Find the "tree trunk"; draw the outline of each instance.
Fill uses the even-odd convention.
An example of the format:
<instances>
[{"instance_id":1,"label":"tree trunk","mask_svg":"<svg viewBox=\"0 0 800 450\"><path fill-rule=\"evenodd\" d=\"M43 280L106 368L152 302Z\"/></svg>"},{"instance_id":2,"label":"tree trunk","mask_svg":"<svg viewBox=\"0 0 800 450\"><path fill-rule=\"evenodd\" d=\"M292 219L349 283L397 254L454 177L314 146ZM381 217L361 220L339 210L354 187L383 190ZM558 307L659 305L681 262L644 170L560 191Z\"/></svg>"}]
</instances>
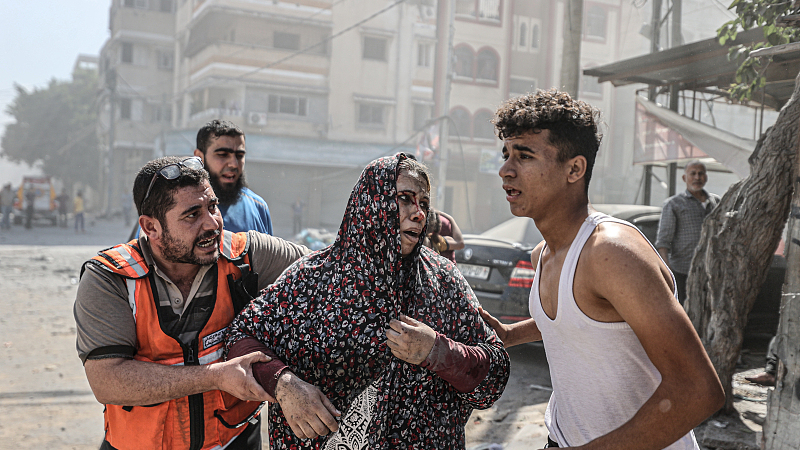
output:
<instances>
[{"instance_id":1,"label":"tree trunk","mask_svg":"<svg viewBox=\"0 0 800 450\"><path fill-rule=\"evenodd\" d=\"M785 243L785 254L787 262L787 271L781 304L781 313L776 342L779 361L776 376L776 388L769 393L767 407L767 415L763 430L764 448L768 450L795 450L800 448L800 383L800 357L798 353L800 341L800 325L797 320L800 316L800 242L800 192L795 187L795 194L792 201L792 212L787 228L787 235ZM796 169L794 182L796 186L800 179L800 174Z\"/></svg>"},{"instance_id":2,"label":"tree trunk","mask_svg":"<svg viewBox=\"0 0 800 450\"><path fill-rule=\"evenodd\" d=\"M798 146L798 122L800 118L800 75L796 81L794 94L781 111L775 124L762 136L750 158L750 175L732 186L724 195L719 205L704 221L700 240L693 259L687 283L688 298L685 308L701 339L723 385L726 395L725 413L733 413L732 377L741 348L748 314L766 277L773 253L777 246L789 212Z\"/></svg>"}]
</instances>

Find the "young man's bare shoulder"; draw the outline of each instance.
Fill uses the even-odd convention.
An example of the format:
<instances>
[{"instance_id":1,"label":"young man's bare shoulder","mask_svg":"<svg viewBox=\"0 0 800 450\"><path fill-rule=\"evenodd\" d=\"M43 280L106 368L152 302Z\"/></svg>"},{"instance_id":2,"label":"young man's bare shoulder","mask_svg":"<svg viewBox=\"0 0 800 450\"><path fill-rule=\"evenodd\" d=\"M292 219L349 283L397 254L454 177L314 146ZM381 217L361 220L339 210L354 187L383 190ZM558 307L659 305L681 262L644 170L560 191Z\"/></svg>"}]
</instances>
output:
<instances>
[{"instance_id":1,"label":"young man's bare shoulder","mask_svg":"<svg viewBox=\"0 0 800 450\"><path fill-rule=\"evenodd\" d=\"M645 264L658 266L658 256L644 236L633 226L614 222L603 222L598 225L586 243L581 258L594 265L598 265L607 269L614 267L624 267L630 264Z\"/></svg>"}]
</instances>

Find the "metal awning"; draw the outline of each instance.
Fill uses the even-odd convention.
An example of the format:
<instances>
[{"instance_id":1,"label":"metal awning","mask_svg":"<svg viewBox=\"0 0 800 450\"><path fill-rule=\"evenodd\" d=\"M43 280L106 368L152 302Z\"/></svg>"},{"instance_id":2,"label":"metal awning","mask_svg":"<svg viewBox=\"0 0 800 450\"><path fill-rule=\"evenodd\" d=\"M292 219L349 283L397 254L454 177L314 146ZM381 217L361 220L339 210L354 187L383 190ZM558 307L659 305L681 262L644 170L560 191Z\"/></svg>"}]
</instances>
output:
<instances>
[{"instance_id":1,"label":"metal awning","mask_svg":"<svg viewBox=\"0 0 800 450\"><path fill-rule=\"evenodd\" d=\"M640 83L657 86L677 86L679 90L689 90L712 93L722 96L728 95L722 90L732 83L738 66L737 61L728 61L728 51L731 46L764 41L762 28L758 28L739 33L736 40L721 46L716 38L712 38L650 54L584 70L585 75L598 77L598 82L609 81L616 86ZM767 82L764 91L764 104L777 110L783 106L793 93L795 78L800 70L800 49L779 54L771 55L772 61L767 68L766 73ZM760 95L755 95L752 101L760 103Z\"/></svg>"},{"instance_id":2,"label":"metal awning","mask_svg":"<svg viewBox=\"0 0 800 450\"><path fill-rule=\"evenodd\" d=\"M700 158L704 155L711 157L741 178L748 176L750 168L748 159L756 145L756 141L742 138L686 117L637 96L637 115L640 110L658 123L649 125L649 133L643 130L644 126L640 126L635 145L634 161L638 158L652 163L657 160L654 155L658 153L668 157L660 159L670 162L679 159L691 159ZM697 152L688 158L677 157L681 150L669 147L678 147L680 144L671 140L668 133L659 132L658 128L668 129L677 133L677 141L685 141L687 145ZM671 153L673 157L672 161L668 160Z\"/></svg>"}]
</instances>

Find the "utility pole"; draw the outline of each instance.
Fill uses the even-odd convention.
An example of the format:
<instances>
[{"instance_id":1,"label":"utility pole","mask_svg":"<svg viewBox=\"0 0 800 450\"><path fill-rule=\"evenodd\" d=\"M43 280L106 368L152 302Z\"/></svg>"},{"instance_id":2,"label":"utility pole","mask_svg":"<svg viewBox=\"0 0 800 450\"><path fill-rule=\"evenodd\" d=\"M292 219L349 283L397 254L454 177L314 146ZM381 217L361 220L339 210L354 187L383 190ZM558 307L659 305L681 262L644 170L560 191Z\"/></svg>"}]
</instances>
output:
<instances>
[{"instance_id":1,"label":"utility pole","mask_svg":"<svg viewBox=\"0 0 800 450\"><path fill-rule=\"evenodd\" d=\"M578 98L580 74L580 64L582 33L583 13L583 0L566 0L565 5L563 39L563 46L564 44L560 77L561 85L562 90L566 91L574 98Z\"/></svg>"},{"instance_id":2,"label":"utility pole","mask_svg":"<svg viewBox=\"0 0 800 450\"><path fill-rule=\"evenodd\" d=\"M116 96L117 74L115 68L109 68L106 72L106 84L110 92L109 96L110 102L110 114L108 140L108 153L106 163L106 179L107 189L106 210L105 212L107 216L111 213L113 189L112 177L113 179L114 158L115 127L116 119Z\"/></svg>"},{"instance_id":3,"label":"utility pole","mask_svg":"<svg viewBox=\"0 0 800 450\"><path fill-rule=\"evenodd\" d=\"M682 0L672 0L671 17L671 49L682 45ZM675 195L677 182L677 162L671 162L668 167L669 179L669 186L668 195L671 196ZM669 109L677 113L679 108L679 102L680 86L674 84L670 86L670 102Z\"/></svg>"},{"instance_id":4,"label":"utility pole","mask_svg":"<svg viewBox=\"0 0 800 450\"><path fill-rule=\"evenodd\" d=\"M662 0L653 0L653 6L651 18L651 53L656 53L660 50L659 48L661 25L661 20ZM652 171L653 166L647 163L644 167L644 192L643 205L650 205L651 201L652 181L653 172ZM648 92L648 100L652 102L656 102L657 92L656 86L650 85ZM648 130L647 133L652 136L652 130Z\"/></svg>"},{"instance_id":5,"label":"utility pole","mask_svg":"<svg viewBox=\"0 0 800 450\"><path fill-rule=\"evenodd\" d=\"M435 117L449 116L449 105L452 75L453 55L453 43L455 16L455 0L439 0L437 15L437 38L434 89ZM449 156L448 142L449 138L449 117L440 121L439 156L439 164L437 181L436 207L441 209L445 207L445 189Z\"/></svg>"}]
</instances>

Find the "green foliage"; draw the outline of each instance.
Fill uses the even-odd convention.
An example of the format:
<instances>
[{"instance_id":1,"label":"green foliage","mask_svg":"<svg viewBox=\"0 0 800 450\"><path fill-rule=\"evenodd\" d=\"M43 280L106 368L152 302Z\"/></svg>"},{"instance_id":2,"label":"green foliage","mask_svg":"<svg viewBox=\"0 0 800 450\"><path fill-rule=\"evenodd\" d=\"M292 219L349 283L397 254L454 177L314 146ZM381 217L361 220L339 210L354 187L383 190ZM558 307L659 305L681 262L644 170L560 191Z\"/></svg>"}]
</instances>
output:
<instances>
[{"instance_id":1,"label":"green foliage","mask_svg":"<svg viewBox=\"0 0 800 450\"><path fill-rule=\"evenodd\" d=\"M738 17L724 24L716 31L720 46L735 40L739 31L759 27L763 29L765 42L748 45L735 45L730 48L728 55L729 60L735 60L739 63L734 82L729 89L732 98L744 101L749 100L766 82L764 72L769 62L768 58L753 58L749 56L751 51L761 48L765 48L787 43L800 41L800 30L792 27L781 27L776 25L776 20L783 16L800 13L800 2L781 0L733 0L728 9L736 11Z\"/></svg>"},{"instance_id":2,"label":"green foliage","mask_svg":"<svg viewBox=\"0 0 800 450\"><path fill-rule=\"evenodd\" d=\"M99 179L100 155L96 131L98 82L96 72L79 68L73 75L72 82L51 80L46 88L36 88L29 92L19 85L15 86L17 95L13 103L7 107L7 113L15 118L15 122L7 125L2 138L2 155L13 162L24 162L30 165L41 165L44 174L58 178L71 185L78 181L95 187Z\"/></svg>"}]
</instances>

